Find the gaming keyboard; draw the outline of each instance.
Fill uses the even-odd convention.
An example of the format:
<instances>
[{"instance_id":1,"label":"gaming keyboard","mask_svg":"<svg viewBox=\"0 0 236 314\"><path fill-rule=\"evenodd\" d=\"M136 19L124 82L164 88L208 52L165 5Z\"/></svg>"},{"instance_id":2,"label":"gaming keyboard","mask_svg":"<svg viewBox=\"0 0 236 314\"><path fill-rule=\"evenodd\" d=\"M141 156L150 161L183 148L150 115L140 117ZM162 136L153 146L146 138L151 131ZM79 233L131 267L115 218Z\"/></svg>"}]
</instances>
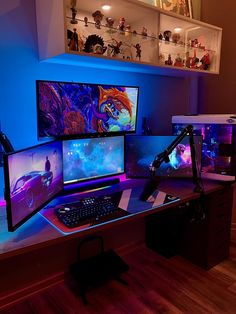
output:
<instances>
[{"instance_id":1,"label":"gaming keyboard","mask_svg":"<svg viewBox=\"0 0 236 314\"><path fill-rule=\"evenodd\" d=\"M122 217L128 215L126 211L118 207L120 197L121 193L120 192L98 197L90 197L81 199L77 202L66 204L64 204L58 208L55 209L56 216L63 224L69 228L73 228L87 224L94 225L107 221Z\"/></svg>"}]
</instances>

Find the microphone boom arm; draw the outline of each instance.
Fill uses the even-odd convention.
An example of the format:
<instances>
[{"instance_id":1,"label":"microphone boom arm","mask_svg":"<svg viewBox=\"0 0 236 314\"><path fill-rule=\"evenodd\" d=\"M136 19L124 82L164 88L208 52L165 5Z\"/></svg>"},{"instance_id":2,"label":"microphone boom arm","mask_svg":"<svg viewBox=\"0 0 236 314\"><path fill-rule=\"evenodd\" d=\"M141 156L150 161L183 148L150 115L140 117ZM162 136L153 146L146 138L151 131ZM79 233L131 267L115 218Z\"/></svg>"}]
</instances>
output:
<instances>
[{"instance_id":1,"label":"microphone boom arm","mask_svg":"<svg viewBox=\"0 0 236 314\"><path fill-rule=\"evenodd\" d=\"M170 145L162 152L155 156L155 157L151 165L150 164L150 169L151 177L155 177L155 173L158 168L160 167L163 162L169 162L169 156L171 153L183 139L187 136L189 136L189 141L191 154L192 164L193 177L193 181L195 185L194 192L202 192L202 190L199 179L196 160L196 153L194 143L193 130L193 126L188 124Z\"/></svg>"}]
</instances>

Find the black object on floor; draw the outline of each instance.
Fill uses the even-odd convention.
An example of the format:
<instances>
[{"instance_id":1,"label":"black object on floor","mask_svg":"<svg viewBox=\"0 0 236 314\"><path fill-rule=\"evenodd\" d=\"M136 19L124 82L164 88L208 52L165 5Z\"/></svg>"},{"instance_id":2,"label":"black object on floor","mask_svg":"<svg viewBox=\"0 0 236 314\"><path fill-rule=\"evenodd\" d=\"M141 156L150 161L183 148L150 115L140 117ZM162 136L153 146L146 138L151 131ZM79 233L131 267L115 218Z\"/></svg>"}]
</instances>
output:
<instances>
[{"instance_id":1,"label":"black object on floor","mask_svg":"<svg viewBox=\"0 0 236 314\"><path fill-rule=\"evenodd\" d=\"M79 289L79 294L83 300L84 304L88 304L86 296L86 292L89 290L99 286L109 280L114 279L125 285L129 284L120 277L122 273L129 270L128 264L113 250L104 251L104 245L102 237L90 237L92 238L87 238L80 243L78 250L78 261L70 266L70 273L76 281ZM81 248L84 244L97 239L100 243L100 252L93 256L81 260Z\"/></svg>"}]
</instances>

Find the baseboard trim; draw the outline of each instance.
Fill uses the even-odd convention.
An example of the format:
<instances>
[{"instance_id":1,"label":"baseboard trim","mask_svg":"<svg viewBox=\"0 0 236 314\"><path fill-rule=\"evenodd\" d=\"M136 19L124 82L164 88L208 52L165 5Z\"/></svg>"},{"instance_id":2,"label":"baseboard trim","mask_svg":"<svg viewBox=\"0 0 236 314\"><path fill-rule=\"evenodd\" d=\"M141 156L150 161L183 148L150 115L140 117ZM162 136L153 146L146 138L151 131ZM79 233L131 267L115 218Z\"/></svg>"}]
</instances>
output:
<instances>
[{"instance_id":1,"label":"baseboard trim","mask_svg":"<svg viewBox=\"0 0 236 314\"><path fill-rule=\"evenodd\" d=\"M21 288L14 291L10 291L2 296L0 296L0 309L2 309L10 306L16 303L25 299L30 296L35 294L63 281L64 281L65 277L65 274L66 273L62 272L57 274L40 281L31 284Z\"/></svg>"}]
</instances>

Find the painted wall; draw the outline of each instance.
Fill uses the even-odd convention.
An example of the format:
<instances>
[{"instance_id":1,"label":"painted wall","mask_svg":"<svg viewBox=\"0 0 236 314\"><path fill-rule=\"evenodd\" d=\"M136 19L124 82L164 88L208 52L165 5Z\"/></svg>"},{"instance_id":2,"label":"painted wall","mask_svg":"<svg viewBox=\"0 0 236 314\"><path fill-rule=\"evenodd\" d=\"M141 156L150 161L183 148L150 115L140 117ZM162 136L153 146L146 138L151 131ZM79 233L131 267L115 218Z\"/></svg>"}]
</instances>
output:
<instances>
[{"instance_id":1,"label":"painted wall","mask_svg":"<svg viewBox=\"0 0 236 314\"><path fill-rule=\"evenodd\" d=\"M211 76L200 79L199 90L200 91L199 98L199 113L236 113L236 108L235 104L236 96L236 78L235 74L236 66L236 46L234 42L234 35L236 24L235 20L236 4L235 0L228 0L224 5L221 1L210 0L206 1L202 1L201 11L202 21L219 26L223 28L220 75L218 76Z\"/></svg>"},{"instance_id":2,"label":"painted wall","mask_svg":"<svg viewBox=\"0 0 236 314\"><path fill-rule=\"evenodd\" d=\"M141 132L142 117L145 116L152 119L150 123L154 133L159 134L171 134L171 116L177 114L183 114L188 113L188 99L186 92L186 82L184 78L171 78L145 74L124 72L106 69L105 70L75 66L39 62L37 44L37 32L36 23L35 4L33 0L9 0L7 1L0 1L0 67L1 71L0 80L0 120L2 131L7 134L15 149L20 149L37 144L36 105L36 97L35 82L37 79L69 81L73 80L79 82L102 83L132 85L136 85L140 86L140 97L138 115L138 132ZM3 194L3 171L0 167L0 198Z\"/></svg>"},{"instance_id":3,"label":"painted wall","mask_svg":"<svg viewBox=\"0 0 236 314\"><path fill-rule=\"evenodd\" d=\"M206 1L202 1L202 20L209 23L214 24L223 28L222 46L221 53L221 62L220 75L215 77L208 77L200 79L199 90L199 113L236 113L236 78L235 74L236 68L236 48L234 35L236 24L235 18L236 6L236 2L233 0L229 0L224 3L221 1L210 0ZM236 244L236 188L235 186L234 197L234 202L232 216L231 238Z\"/></svg>"}]
</instances>

